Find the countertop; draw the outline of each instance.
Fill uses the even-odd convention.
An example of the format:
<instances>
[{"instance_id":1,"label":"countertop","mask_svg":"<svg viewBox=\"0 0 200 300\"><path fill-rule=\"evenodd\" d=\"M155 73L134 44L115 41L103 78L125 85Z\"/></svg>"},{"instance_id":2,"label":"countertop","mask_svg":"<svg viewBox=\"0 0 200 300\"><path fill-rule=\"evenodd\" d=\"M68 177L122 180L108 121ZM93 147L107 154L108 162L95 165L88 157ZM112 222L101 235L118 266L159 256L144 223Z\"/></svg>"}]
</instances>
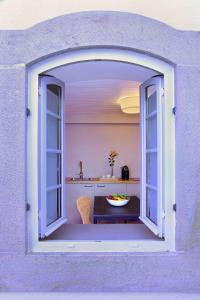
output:
<instances>
[{"instance_id":1,"label":"countertop","mask_svg":"<svg viewBox=\"0 0 200 300\"><path fill-rule=\"evenodd\" d=\"M103 183L120 184L118 183L127 184L136 184L140 183L140 179L138 178L131 178L128 180L123 180L120 178L94 178L88 179L90 178L85 179L85 178L81 180L81 179L76 178L75 180L72 178L68 177L65 179L65 183L80 184L80 183L85 184L91 183L92 184L99 184Z\"/></svg>"}]
</instances>

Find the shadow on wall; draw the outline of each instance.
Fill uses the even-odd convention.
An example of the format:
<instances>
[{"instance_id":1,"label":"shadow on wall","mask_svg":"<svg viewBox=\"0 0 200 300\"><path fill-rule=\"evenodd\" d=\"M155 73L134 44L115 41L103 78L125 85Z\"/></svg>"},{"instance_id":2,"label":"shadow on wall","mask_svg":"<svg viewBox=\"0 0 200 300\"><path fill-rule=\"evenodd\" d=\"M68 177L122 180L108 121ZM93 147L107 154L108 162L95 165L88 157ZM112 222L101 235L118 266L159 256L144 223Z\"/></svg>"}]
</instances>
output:
<instances>
[{"instance_id":1,"label":"shadow on wall","mask_svg":"<svg viewBox=\"0 0 200 300\"><path fill-rule=\"evenodd\" d=\"M199 219L200 213L200 197L197 201L194 212L193 213L192 223L191 230L190 235L189 233L190 239L187 244L186 247L187 250L197 251L199 254L200 236L200 230L199 232L200 224L200 217Z\"/></svg>"}]
</instances>

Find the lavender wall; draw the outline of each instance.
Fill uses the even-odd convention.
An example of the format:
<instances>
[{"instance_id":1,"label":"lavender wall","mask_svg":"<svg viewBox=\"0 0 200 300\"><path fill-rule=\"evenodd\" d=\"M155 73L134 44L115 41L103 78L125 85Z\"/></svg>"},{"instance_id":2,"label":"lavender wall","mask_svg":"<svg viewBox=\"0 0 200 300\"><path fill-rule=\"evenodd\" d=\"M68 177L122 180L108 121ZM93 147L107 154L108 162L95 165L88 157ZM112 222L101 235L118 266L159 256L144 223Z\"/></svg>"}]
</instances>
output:
<instances>
[{"instance_id":1,"label":"lavender wall","mask_svg":"<svg viewBox=\"0 0 200 300\"><path fill-rule=\"evenodd\" d=\"M178 31L159 22L138 15L115 12L87 12L68 15L45 22L24 31L0 31L0 38L0 123L0 158L1 166L0 171L1 193L0 210L1 214L0 223L0 291L135 291L200 292L200 165L200 112L199 89L200 84L199 33ZM26 191L26 131L27 127L25 111L27 98L27 88L26 73L29 65L48 56L75 49L99 46L127 48L142 52L159 58L172 63L175 68L175 80L177 115L176 120L176 201L177 205L176 222L176 253L126 253L92 254L40 254L27 253L27 241L25 204L28 198Z\"/></svg>"},{"instance_id":2,"label":"lavender wall","mask_svg":"<svg viewBox=\"0 0 200 300\"><path fill-rule=\"evenodd\" d=\"M67 124L66 127L66 162L66 176L68 177L77 176L79 172L79 161L83 160L83 169L85 177L100 177L103 175L110 174L110 168L108 162L108 156L110 151L114 149L119 153L119 155L115 162L114 175L117 177L121 177L121 166L128 165L130 172L130 176L139 177L139 163L140 165L139 157L140 135L140 126L135 124Z\"/></svg>"}]
</instances>

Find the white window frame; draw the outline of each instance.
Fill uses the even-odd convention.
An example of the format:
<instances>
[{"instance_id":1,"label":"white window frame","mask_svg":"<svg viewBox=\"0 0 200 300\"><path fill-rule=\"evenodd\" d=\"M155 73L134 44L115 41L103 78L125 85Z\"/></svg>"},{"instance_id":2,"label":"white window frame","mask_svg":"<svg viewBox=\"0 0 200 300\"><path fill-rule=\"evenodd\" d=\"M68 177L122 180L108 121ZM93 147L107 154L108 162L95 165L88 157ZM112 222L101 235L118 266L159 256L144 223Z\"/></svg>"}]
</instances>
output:
<instances>
[{"instance_id":1,"label":"white window frame","mask_svg":"<svg viewBox=\"0 0 200 300\"><path fill-rule=\"evenodd\" d=\"M40 179L39 200L40 204L39 213L39 230L42 238L49 235L63 224L67 222L66 215L66 209L64 205L65 188L64 171L63 169L64 163L63 155L64 151L64 116L63 112L64 102L64 84L58 79L47 76L39 79L39 89L38 98L39 100L38 107L40 107L40 116L37 117L40 118L40 129L39 127L40 135L40 146L39 144L40 151ZM56 153L61 153L61 182L60 186L53 186L49 188L46 187L46 156L47 152ZM46 121L47 115L51 115L56 118L60 119L61 129L61 150L47 149L45 141L46 141ZM59 187L61 188L61 216L55 221L47 226L47 198L46 194L47 190L51 190ZM60 98L60 104L61 114L60 116L47 110L47 84L56 84L60 87L61 93Z\"/></svg>"},{"instance_id":2,"label":"white window frame","mask_svg":"<svg viewBox=\"0 0 200 300\"><path fill-rule=\"evenodd\" d=\"M44 59L30 66L28 70L28 107L31 113L27 121L27 172L28 176L27 181L27 201L30 205L30 210L27 212L28 216L28 251L31 252L123 252L148 252L175 251L175 213L172 208L175 202L175 120L171 110L174 106L174 67L168 63L159 59L140 53L125 49L97 48L86 49L76 50ZM165 166L163 177L163 195L165 199L165 240L140 240L114 241L110 240L106 241L96 241L92 240L88 241L58 241L39 241L38 237L38 145L38 78L39 74L51 69L68 64L86 61L97 60L106 60L117 61L135 64L152 69L164 75L165 99L163 114L164 120L164 130L165 142L163 146L163 150L165 154L165 159L168 163Z\"/></svg>"},{"instance_id":3,"label":"white window frame","mask_svg":"<svg viewBox=\"0 0 200 300\"><path fill-rule=\"evenodd\" d=\"M143 83L140 87L140 102L141 108L140 112L141 128L141 169L143 174L141 174L140 195L142 201L140 201L140 220L156 235L162 238L164 235L164 230L165 216L164 209L163 184L163 170L165 166L163 159L163 124L164 120L163 113L163 108L165 99L164 95L163 82L163 76L154 76ZM152 186L147 184L146 173L146 156L147 152L146 139L147 134L146 123L147 114L146 113L146 89L154 85L156 88L156 99L157 97L156 105L156 111L152 112L147 118L157 115L157 148L151 149L149 153L156 152L157 158L157 187ZM156 190L157 194L157 224L155 224L147 217L146 212L146 186Z\"/></svg>"}]
</instances>

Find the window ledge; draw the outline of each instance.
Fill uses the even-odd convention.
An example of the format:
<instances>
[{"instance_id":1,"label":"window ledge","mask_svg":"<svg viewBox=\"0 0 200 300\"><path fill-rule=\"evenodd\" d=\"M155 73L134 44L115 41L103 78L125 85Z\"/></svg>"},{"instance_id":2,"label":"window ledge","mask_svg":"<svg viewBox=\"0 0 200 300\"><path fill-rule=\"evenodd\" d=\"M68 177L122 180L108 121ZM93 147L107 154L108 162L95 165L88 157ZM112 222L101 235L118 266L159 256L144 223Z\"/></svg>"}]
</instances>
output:
<instances>
[{"instance_id":1,"label":"window ledge","mask_svg":"<svg viewBox=\"0 0 200 300\"><path fill-rule=\"evenodd\" d=\"M52 252L59 253L57 252L70 253L82 253L80 252L87 253L92 252L99 253L97 252L103 253L116 252L114 253L135 252L158 252L175 251L166 241L146 240L136 240L132 241L128 240L128 241L122 240L124 241L38 241L32 249L31 252Z\"/></svg>"}]
</instances>

